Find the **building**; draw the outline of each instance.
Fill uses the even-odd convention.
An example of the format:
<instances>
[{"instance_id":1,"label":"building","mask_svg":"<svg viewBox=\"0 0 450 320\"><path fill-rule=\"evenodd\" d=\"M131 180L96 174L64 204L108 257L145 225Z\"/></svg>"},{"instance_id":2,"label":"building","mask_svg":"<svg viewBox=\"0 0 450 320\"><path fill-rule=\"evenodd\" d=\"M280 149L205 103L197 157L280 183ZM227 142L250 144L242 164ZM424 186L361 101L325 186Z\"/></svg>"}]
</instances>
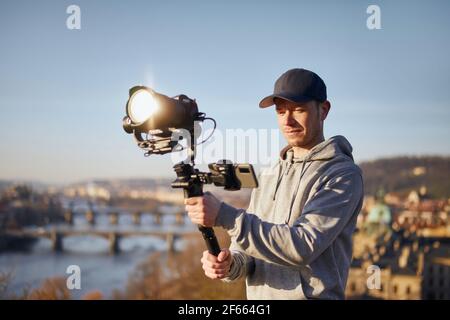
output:
<instances>
[{"instance_id":1,"label":"building","mask_svg":"<svg viewBox=\"0 0 450 320\"><path fill-rule=\"evenodd\" d=\"M431 253L425 263L423 271L422 284L422 298L429 299L450 300L450 251L448 247L446 247L441 250L438 249Z\"/></svg>"},{"instance_id":2,"label":"building","mask_svg":"<svg viewBox=\"0 0 450 320\"><path fill-rule=\"evenodd\" d=\"M440 299L450 299L450 237L428 237L405 230L398 230L381 235L375 239L372 247L367 246L367 241L363 248L354 251L360 254L353 261L349 274L346 291L347 299L384 299L393 300ZM373 285L373 280L378 276L378 285ZM357 247L360 241L355 241Z\"/></svg>"}]
</instances>

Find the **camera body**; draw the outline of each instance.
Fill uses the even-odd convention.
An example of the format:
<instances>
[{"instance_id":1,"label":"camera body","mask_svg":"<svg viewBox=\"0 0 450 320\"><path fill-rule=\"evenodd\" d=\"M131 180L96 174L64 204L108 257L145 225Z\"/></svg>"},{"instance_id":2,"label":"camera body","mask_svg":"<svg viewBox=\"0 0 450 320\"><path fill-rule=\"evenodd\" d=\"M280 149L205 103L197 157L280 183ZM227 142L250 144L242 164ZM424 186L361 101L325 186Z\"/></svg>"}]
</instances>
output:
<instances>
[{"instance_id":1,"label":"camera body","mask_svg":"<svg viewBox=\"0 0 450 320\"><path fill-rule=\"evenodd\" d=\"M211 182L216 186L220 187L224 187L225 190L234 191L239 190L242 188L254 188L258 187L258 183L252 164L234 164L227 160L223 160L216 163L212 163L208 165L211 174L210 175Z\"/></svg>"},{"instance_id":2,"label":"camera body","mask_svg":"<svg viewBox=\"0 0 450 320\"><path fill-rule=\"evenodd\" d=\"M212 163L208 165L210 172L201 172L190 164L183 163L179 163L174 166L174 169L177 175L177 179L171 184L172 188L184 188L186 198L203 195L202 190L204 184L213 184L218 187L222 187L226 190L231 191L236 191L242 188L254 188L258 187L258 181L253 168L252 164L234 164L228 160L221 160L216 163Z\"/></svg>"}]
</instances>

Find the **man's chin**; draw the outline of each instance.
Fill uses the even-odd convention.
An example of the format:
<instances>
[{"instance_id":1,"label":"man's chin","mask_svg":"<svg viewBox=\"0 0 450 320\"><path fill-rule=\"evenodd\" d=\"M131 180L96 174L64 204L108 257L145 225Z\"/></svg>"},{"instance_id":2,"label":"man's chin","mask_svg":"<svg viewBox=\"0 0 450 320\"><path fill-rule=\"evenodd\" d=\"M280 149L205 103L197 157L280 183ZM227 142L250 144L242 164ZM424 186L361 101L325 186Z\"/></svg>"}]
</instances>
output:
<instances>
[{"instance_id":1,"label":"man's chin","mask_svg":"<svg viewBox=\"0 0 450 320\"><path fill-rule=\"evenodd\" d=\"M288 143L291 147L295 147L302 148L306 145L305 144L302 140L301 142L299 141L288 141Z\"/></svg>"},{"instance_id":2,"label":"man's chin","mask_svg":"<svg viewBox=\"0 0 450 320\"><path fill-rule=\"evenodd\" d=\"M303 139L287 139L288 144L292 147L301 147L305 146L306 143L305 142Z\"/></svg>"}]
</instances>

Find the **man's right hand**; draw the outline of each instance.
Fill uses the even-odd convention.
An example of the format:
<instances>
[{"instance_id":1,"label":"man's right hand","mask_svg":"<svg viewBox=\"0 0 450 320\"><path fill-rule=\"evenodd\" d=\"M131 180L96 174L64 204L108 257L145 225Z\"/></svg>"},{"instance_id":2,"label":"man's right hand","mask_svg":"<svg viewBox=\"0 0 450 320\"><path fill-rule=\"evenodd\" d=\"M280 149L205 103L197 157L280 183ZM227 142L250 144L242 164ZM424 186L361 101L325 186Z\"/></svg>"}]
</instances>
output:
<instances>
[{"instance_id":1,"label":"man's right hand","mask_svg":"<svg viewBox=\"0 0 450 320\"><path fill-rule=\"evenodd\" d=\"M206 276L212 279L222 279L228 276L230 269L232 257L230 250L225 248L221 250L221 251L217 257L211 254L207 251L204 251L201 261L204 271Z\"/></svg>"}]
</instances>

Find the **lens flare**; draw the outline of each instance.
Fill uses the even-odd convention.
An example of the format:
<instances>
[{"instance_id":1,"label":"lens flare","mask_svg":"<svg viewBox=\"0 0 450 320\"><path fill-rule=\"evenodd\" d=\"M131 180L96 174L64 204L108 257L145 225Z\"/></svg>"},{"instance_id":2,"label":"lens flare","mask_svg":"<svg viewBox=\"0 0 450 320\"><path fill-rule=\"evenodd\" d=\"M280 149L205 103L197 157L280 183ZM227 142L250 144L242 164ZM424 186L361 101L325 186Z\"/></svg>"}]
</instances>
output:
<instances>
[{"instance_id":1,"label":"lens flare","mask_svg":"<svg viewBox=\"0 0 450 320\"><path fill-rule=\"evenodd\" d=\"M134 123L142 123L148 119L157 111L158 107L157 103L154 98L151 92L148 91L148 90L142 89L134 93L130 99L129 104L129 108L128 112L131 119Z\"/></svg>"}]
</instances>

